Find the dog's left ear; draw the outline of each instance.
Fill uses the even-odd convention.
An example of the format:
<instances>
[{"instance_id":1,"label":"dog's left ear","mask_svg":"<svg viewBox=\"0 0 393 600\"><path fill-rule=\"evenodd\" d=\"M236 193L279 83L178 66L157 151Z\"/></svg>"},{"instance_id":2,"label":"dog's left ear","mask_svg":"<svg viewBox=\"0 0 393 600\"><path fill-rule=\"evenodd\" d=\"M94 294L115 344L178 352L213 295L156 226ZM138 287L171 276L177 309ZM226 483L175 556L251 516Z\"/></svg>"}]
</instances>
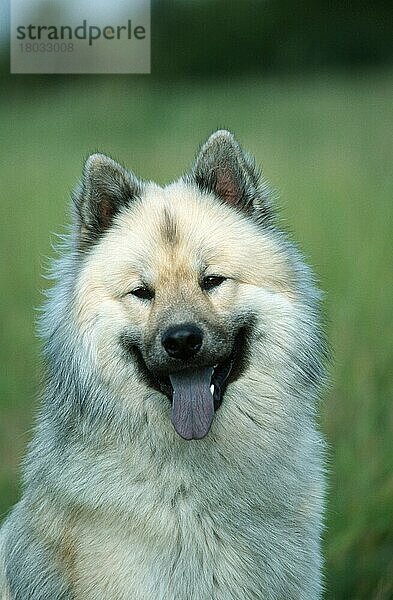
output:
<instances>
[{"instance_id":1,"label":"dog's left ear","mask_svg":"<svg viewBox=\"0 0 393 600\"><path fill-rule=\"evenodd\" d=\"M261 178L259 170L256 168L254 160L245 152L232 134L226 130L219 130L211 135L202 147L196 158L188 179L196 183L200 189L214 194L228 204L249 214L259 222L264 223L269 222L273 216L269 198L269 192L266 184Z\"/></svg>"},{"instance_id":2,"label":"dog's left ear","mask_svg":"<svg viewBox=\"0 0 393 600\"><path fill-rule=\"evenodd\" d=\"M84 166L81 183L74 197L74 201L81 240L86 242L96 238L110 226L115 215L141 193L142 184L134 175L112 159L102 154L97 153L88 157Z\"/></svg>"}]
</instances>

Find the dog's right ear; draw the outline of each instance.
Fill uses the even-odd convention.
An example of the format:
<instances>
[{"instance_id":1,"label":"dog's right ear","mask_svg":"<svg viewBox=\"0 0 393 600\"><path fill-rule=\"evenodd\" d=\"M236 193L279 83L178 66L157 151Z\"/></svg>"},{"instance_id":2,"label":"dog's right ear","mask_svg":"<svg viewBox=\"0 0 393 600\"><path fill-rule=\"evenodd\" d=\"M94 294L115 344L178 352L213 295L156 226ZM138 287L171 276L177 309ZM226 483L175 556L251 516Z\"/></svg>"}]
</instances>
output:
<instances>
[{"instance_id":1,"label":"dog's right ear","mask_svg":"<svg viewBox=\"0 0 393 600\"><path fill-rule=\"evenodd\" d=\"M92 155L86 160L80 185L74 196L74 202L80 235L80 242L88 242L98 238L111 224L116 214L136 197L140 195L142 188L142 184L134 175L112 159L102 154L97 153Z\"/></svg>"}]
</instances>

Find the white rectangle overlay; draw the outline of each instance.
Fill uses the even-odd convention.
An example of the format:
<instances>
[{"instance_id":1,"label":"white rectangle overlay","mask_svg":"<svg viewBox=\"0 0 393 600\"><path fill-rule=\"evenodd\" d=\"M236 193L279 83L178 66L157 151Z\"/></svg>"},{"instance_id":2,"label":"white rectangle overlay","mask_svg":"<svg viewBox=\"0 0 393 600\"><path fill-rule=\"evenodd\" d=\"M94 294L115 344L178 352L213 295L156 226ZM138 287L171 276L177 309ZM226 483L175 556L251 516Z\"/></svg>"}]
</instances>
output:
<instances>
[{"instance_id":1,"label":"white rectangle overlay","mask_svg":"<svg viewBox=\"0 0 393 600\"><path fill-rule=\"evenodd\" d=\"M151 47L150 0L67 0L11 0L11 26L10 30L11 60L11 73L76 73L105 73L109 74L134 73L150 73Z\"/></svg>"}]
</instances>

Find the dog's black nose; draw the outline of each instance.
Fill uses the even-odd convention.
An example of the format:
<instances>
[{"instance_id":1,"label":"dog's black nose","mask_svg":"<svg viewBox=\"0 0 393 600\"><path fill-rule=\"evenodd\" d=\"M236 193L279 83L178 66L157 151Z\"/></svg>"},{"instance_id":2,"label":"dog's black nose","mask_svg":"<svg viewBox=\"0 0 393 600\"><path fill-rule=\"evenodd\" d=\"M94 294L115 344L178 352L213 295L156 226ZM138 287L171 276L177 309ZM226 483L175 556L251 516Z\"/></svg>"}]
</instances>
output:
<instances>
[{"instance_id":1,"label":"dog's black nose","mask_svg":"<svg viewBox=\"0 0 393 600\"><path fill-rule=\"evenodd\" d=\"M185 360L194 356L201 349L203 338L203 331L193 324L183 324L181 325L173 326L167 329L162 336L162 344L170 357Z\"/></svg>"}]
</instances>

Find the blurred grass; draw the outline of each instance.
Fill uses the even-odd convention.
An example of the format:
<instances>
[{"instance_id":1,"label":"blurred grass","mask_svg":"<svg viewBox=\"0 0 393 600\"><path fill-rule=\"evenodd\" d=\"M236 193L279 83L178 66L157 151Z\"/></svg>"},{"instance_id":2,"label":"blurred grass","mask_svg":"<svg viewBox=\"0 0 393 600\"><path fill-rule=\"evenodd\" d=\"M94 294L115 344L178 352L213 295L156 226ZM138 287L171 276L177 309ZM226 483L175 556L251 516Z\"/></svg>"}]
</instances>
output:
<instances>
[{"instance_id":1,"label":"blurred grass","mask_svg":"<svg viewBox=\"0 0 393 600\"><path fill-rule=\"evenodd\" d=\"M331 384L323 408L322 425L330 444L330 486L326 540L328 599L385 600L393 597L393 397L392 241L393 73L370 73L350 78L329 75L307 80L233 80L226 83L158 85L148 78L76 78L38 88L10 87L0 100L1 135L0 164L2 219L0 237L2 291L0 297L2 329L0 388L0 513L4 513L18 496L19 465L31 428L34 399L38 387L39 345L34 336L34 308L41 303L40 290L47 284L40 276L47 257L52 255L49 232L61 232L68 217L68 194L80 175L82 158L96 149L109 153L142 176L164 182L179 175L189 164L197 146L215 127L230 127L263 166L267 177L281 194L282 217L312 263L326 293L325 305L328 333L335 355Z\"/></svg>"}]
</instances>

